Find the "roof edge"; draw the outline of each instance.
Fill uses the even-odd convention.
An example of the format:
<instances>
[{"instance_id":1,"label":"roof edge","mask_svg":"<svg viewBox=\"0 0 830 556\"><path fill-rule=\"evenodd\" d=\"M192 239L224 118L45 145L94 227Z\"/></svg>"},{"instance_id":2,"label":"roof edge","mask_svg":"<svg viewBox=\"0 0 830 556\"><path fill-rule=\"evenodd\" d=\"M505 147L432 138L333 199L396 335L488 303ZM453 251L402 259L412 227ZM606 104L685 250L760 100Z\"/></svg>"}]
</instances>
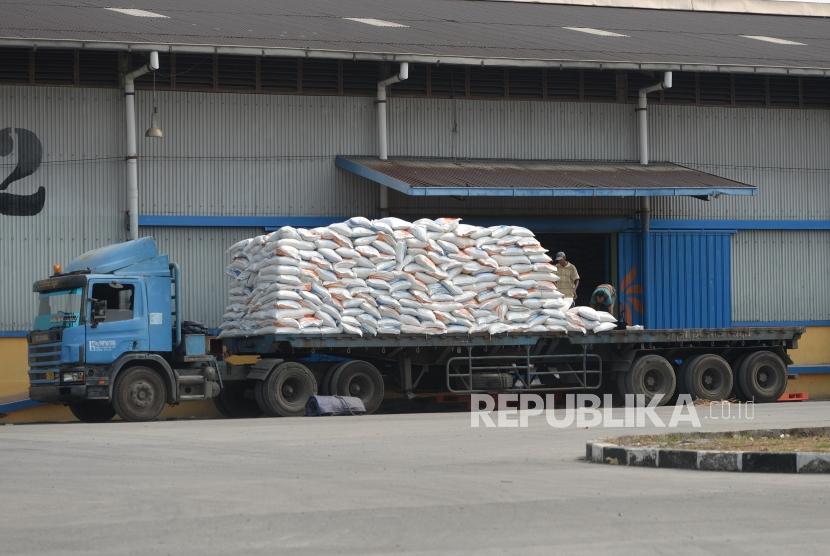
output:
<instances>
[{"instance_id":1,"label":"roof edge","mask_svg":"<svg viewBox=\"0 0 830 556\"><path fill-rule=\"evenodd\" d=\"M830 17L830 4L798 1L762 0L486 0L484 1L523 3L626 8L660 10L729 13L764 15L775 15L809 17Z\"/></svg>"},{"instance_id":2,"label":"roof edge","mask_svg":"<svg viewBox=\"0 0 830 556\"><path fill-rule=\"evenodd\" d=\"M145 43L67 39L0 37L0 46L31 48L67 48L83 50L112 50L130 52L148 52L222 54L327 59L358 61L376 61L479 66L550 68L559 69L585 69L695 72L718 73L740 73L782 75L830 76L830 67L771 66L668 62L638 62L622 60L593 60L478 57L427 55L412 53L396 53L364 51L349 51L280 47L263 47L228 45L165 43Z\"/></svg>"}]
</instances>

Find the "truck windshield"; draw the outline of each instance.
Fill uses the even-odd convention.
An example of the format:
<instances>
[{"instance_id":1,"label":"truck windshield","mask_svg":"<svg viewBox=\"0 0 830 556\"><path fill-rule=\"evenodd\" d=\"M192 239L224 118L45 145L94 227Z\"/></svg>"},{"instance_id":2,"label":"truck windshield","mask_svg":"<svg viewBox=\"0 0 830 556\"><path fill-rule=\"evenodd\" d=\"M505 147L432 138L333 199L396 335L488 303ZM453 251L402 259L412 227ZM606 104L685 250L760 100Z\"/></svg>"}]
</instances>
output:
<instances>
[{"instance_id":1,"label":"truck windshield","mask_svg":"<svg viewBox=\"0 0 830 556\"><path fill-rule=\"evenodd\" d=\"M34 323L34 330L46 330L58 328L67 328L79 326L82 307L82 288L71 289L43 292L39 294L39 304L38 313Z\"/></svg>"}]
</instances>

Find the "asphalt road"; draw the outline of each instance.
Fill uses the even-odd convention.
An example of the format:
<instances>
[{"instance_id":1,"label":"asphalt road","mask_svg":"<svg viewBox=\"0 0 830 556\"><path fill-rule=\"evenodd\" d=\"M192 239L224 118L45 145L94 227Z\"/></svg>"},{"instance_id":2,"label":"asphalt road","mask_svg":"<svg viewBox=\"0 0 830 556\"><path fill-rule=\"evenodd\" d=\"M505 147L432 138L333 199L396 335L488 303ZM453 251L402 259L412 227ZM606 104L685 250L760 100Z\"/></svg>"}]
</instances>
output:
<instances>
[{"instance_id":1,"label":"asphalt road","mask_svg":"<svg viewBox=\"0 0 830 556\"><path fill-rule=\"evenodd\" d=\"M468 413L356 417L130 423L0 426L0 553L6 556L21 554L366 554L449 554L655 553L660 554L826 554L830 543L830 476L725 473L619 467L581 462L587 440L632 432L620 429L553 429L541 417L531 418L529 428L471 429ZM707 430L830 425L830 402L757 405L754 421L702 419Z\"/></svg>"}]
</instances>

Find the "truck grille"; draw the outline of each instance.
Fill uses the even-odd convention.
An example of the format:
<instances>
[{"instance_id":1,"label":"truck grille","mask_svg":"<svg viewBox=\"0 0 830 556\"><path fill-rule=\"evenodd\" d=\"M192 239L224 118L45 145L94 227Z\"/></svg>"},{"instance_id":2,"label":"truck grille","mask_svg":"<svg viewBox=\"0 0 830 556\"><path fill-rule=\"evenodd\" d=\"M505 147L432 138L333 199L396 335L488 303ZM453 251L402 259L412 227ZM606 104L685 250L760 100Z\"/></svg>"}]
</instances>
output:
<instances>
[{"instance_id":1,"label":"truck grille","mask_svg":"<svg viewBox=\"0 0 830 556\"><path fill-rule=\"evenodd\" d=\"M61 361L61 348L62 330L36 332L30 333L29 340L28 358L30 367L42 367L55 366Z\"/></svg>"}]
</instances>

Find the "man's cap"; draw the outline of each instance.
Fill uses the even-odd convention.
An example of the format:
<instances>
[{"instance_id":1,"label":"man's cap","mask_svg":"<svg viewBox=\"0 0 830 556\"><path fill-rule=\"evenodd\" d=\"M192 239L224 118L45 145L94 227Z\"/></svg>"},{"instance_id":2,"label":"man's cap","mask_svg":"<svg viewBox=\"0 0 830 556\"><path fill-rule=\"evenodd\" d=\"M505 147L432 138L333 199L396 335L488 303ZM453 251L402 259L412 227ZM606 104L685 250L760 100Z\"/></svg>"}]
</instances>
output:
<instances>
[{"instance_id":1,"label":"man's cap","mask_svg":"<svg viewBox=\"0 0 830 556\"><path fill-rule=\"evenodd\" d=\"M564 259L566 259L566 255L565 253L560 251L555 254L554 260L555 262Z\"/></svg>"}]
</instances>

